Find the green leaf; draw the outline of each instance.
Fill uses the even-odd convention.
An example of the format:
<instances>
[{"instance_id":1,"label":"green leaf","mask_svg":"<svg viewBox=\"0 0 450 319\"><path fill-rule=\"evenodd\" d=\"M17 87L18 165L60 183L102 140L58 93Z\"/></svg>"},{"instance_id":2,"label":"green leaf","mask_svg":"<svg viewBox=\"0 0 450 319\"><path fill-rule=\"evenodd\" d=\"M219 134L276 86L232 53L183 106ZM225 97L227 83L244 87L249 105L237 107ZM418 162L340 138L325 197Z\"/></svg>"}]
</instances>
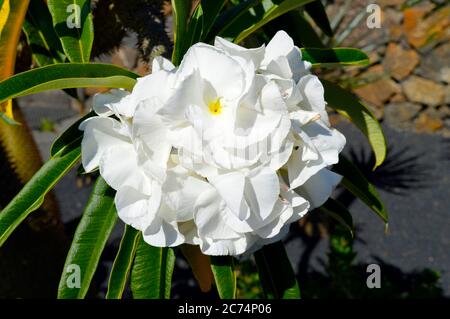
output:
<instances>
[{"instance_id":1,"label":"green leaf","mask_svg":"<svg viewBox=\"0 0 450 319\"><path fill-rule=\"evenodd\" d=\"M239 43L250 35L257 30L269 22L278 17L288 12L297 8L313 1L314 0L286 0L282 1L278 0L279 1L274 1L273 0L274 4L268 8L257 22L252 23L252 25L247 28L240 33L234 40L235 43Z\"/></svg>"},{"instance_id":2,"label":"green leaf","mask_svg":"<svg viewBox=\"0 0 450 319\"><path fill-rule=\"evenodd\" d=\"M386 224L388 221L388 214L374 185L370 183L359 169L353 163L340 154L339 162L333 166L332 170L344 177L341 184L353 194L361 200L379 216L380 216Z\"/></svg>"},{"instance_id":3,"label":"green leaf","mask_svg":"<svg viewBox=\"0 0 450 319\"><path fill-rule=\"evenodd\" d=\"M320 38L317 34L315 30L305 18L303 14L300 10L293 10L282 17L277 19L275 23L280 23L282 28L293 38L295 44L300 47L304 47L323 48L325 47Z\"/></svg>"},{"instance_id":4,"label":"green leaf","mask_svg":"<svg viewBox=\"0 0 450 319\"><path fill-rule=\"evenodd\" d=\"M221 299L236 299L236 275L234 270L233 257L229 256L211 256L211 267L214 277L219 295Z\"/></svg>"},{"instance_id":5,"label":"green leaf","mask_svg":"<svg viewBox=\"0 0 450 319\"><path fill-rule=\"evenodd\" d=\"M108 285L108 290L106 294L106 299L121 299L126 285L127 281L133 262L140 233L135 229L129 225L126 225L119 248L118 252L114 261L110 275Z\"/></svg>"},{"instance_id":6,"label":"green leaf","mask_svg":"<svg viewBox=\"0 0 450 319\"><path fill-rule=\"evenodd\" d=\"M309 3L304 6L305 10L316 24L328 37L332 37L334 36L327 14L323 5L321 1L320 0L316 0L316 1Z\"/></svg>"},{"instance_id":7,"label":"green leaf","mask_svg":"<svg viewBox=\"0 0 450 319\"><path fill-rule=\"evenodd\" d=\"M178 40L183 42L183 52L186 52L192 44L197 43L201 39L204 17L204 15L201 3L199 3L189 21L188 26L188 35L183 37L183 40Z\"/></svg>"},{"instance_id":8,"label":"green leaf","mask_svg":"<svg viewBox=\"0 0 450 319\"><path fill-rule=\"evenodd\" d=\"M249 10L262 2L264 0L245 0L220 14L213 25L206 39L208 43L211 42L217 34L227 37L236 37L239 31L248 26L247 24L254 20L252 16L249 14ZM230 35L230 31L232 34Z\"/></svg>"},{"instance_id":9,"label":"green leaf","mask_svg":"<svg viewBox=\"0 0 450 319\"><path fill-rule=\"evenodd\" d=\"M20 123L9 117L4 113L2 112L0 112L0 119L5 123L9 125L21 125Z\"/></svg>"},{"instance_id":10,"label":"green leaf","mask_svg":"<svg viewBox=\"0 0 450 319\"><path fill-rule=\"evenodd\" d=\"M317 48L301 48L303 59L312 63L312 67L322 67L339 66L358 65L363 66L369 64L369 57L362 51L357 49L351 48L335 48L331 49Z\"/></svg>"},{"instance_id":11,"label":"green leaf","mask_svg":"<svg viewBox=\"0 0 450 319\"><path fill-rule=\"evenodd\" d=\"M280 241L275 243L265 246L256 252L254 255L260 279L266 298L271 299L300 299L300 292L296 278L282 241Z\"/></svg>"},{"instance_id":12,"label":"green leaf","mask_svg":"<svg viewBox=\"0 0 450 319\"><path fill-rule=\"evenodd\" d=\"M51 146L50 151L51 156L53 156L57 153L63 148L78 140L81 140L84 132L79 129L79 125L84 121L89 118L96 115L94 111L92 111L87 114L78 120L67 129L58 137L55 140Z\"/></svg>"},{"instance_id":13,"label":"green leaf","mask_svg":"<svg viewBox=\"0 0 450 319\"><path fill-rule=\"evenodd\" d=\"M174 21L174 45L172 57L172 61L176 66L181 62L182 58L185 53L186 48L184 43L186 34L188 33L188 25L189 15L191 8L191 1L183 0L172 0L172 4Z\"/></svg>"},{"instance_id":14,"label":"green leaf","mask_svg":"<svg viewBox=\"0 0 450 319\"><path fill-rule=\"evenodd\" d=\"M227 0L202 0L198 6L202 6L203 14L202 37L201 38L202 40L206 38L210 31L220 12L224 6Z\"/></svg>"},{"instance_id":15,"label":"green leaf","mask_svg":"<svg viewBox=\"0 0 450 319\"><path fill-rule=\"evenodd\" d=\"M328 102L329 106L335 109L341 114L350 119L362 132L368 139L375 154L376 161L374 169L384 162L386 155L386 141L381 126L373 114L369 110L356 96L337 85L325 80L321 79L325 89L325 100Z\"/></svg>"},{"instance_id":16,"label":"green leaf","mask_svg":"<svg viewBox=\"0 0 450 319\"><path fill-rule=\"evenodd\" d=\"M323 212L335 220L346 228L350 233L353 238L354 235L354 230L353 219L351 214L345 206L339 202L331 198L330 198L318 209Z\"/></svg>"},{"instance_id":17,"label":"green leaf","mask_svg":"<svg viewBox=\"0 0 450 319\"><path fill-rule=\"evenodd\" d=\"M114 199L115 191L111 189L100 176L96 182L79 224L77 228L69 251L66 259L58 290L58 299L81 299L85 297L87 293L105 245L117 220L117 215L114 203ZM79 275L78 283L74 277L77 271L72 266L78 267ZM72 286L77 283L80 286Z\"/></svg>"},{"instance_id":18,"label":"green leaf","mask_svg":"<svg viewBox=\"0 0 450 319\"><path fill-rule=\"evenodd\" d=\"M23 188L4 209L0 212L0 247L20 223L32 212L39 208L44 201L44 197L55 185L76 163L80 157L80 147L79 143L74 143L65 147L42 166L39 170Z\"/></svg>"},{"instance_id":19,"label":"green leaf","mask_svg":"<svg viewBox=\"0 0 450 319\"><path fill-rule=\"evenodd\" d=\"M0 83L0 103L13 98L37 93L48 90L87 87L98 87L121 88L132 90L138 76L134 73L113 65L107 64L88 64L66 63L64 64L58 64L50 65L17 74L1 82Z\"/></svg>"},{"instance_id":20,"label":"green leaf","mask_svg":"<svg viewBox=\"0 0 450 319\"><path fill-rule=\"evenodd\" d=\"M94 30L91 9L91 0L48 0L48 7L52 16L54 28L60 39L65 53L71 62L78 62L85 63L89 62L94 38Z\"/></svg>"},{"instance_id":21,"label":"green leaf","mask_svg":"<svg viewBox=\"0 0 450 319\"><path fill-rule=\"evenodd\" d=\"M22 28L27 38L28 42L33 54L33 57L39 66L64 62L65 57L61 43L54 29L51 16L47 6L43 0L32 0L30 3L24 23Z\"/></svg>"},{"instance_id":22,"label":"green leaf","mask_svg":"<svg viewBox=\"0 0 450 319\"><path fill-rule=\"evenodd\" d=\"M175 261L175 255L172 248L166 248L154 247L146 243L141 235L139 239L131 275L131 288L134 299L166 299L170 298L171 284L172 277Z\"/></svg>"}]
</instances>

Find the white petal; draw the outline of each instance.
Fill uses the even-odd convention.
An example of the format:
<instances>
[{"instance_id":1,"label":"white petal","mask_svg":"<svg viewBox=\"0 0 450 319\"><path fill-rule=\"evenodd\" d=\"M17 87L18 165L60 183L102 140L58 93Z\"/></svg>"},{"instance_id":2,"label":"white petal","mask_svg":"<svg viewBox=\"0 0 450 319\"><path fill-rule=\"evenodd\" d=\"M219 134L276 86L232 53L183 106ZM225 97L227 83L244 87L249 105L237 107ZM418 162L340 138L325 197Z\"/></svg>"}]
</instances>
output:
<instances>
[{"instance_id":1,"label":"white petal","mask_svg":"<svg viewBox=\"0 0 450 319\"><path fill-rule=\"evenodd\" d=\"M240 46L217 36L215 39L214 46L223 50L232 56L239 56L247 60L252 62L255 68L259 68L260 65L264 57L265 51L265 47L264 45L260 47L248 49Z\"/></svg>"},{"instance_id":2,"label":"white petal","mask_svg":"<svg viewBox=\"0 0 450 319\"><path fill-rule=\"evenodd\" d=\"M317 121L304 126L303 129L310 139L314 145L316 150L319 152L324 162L327 166L335 164L339 161L339 154L343 149L346 143L345 136L335 129L330 129L324 124L320 121Z\"/></svg>"},{"instance_id":3,"label":"white petal","mask_svg":"<svg viewBox=\"0 0 450 319\"><path fill-rule=\"evenodd\" d=\"M136 107L140 103L145 103L146 100L152 100L151 105L155 108L154 111L155 112L164 105L164 104L171 95L173 89L175 78L175 74L163 70L151 74L137 79L137 83L136 83L130 96L131 103Z\"/></svg>"},{"instance_id":4,"label":"white petal","mask_svg":"<svg viewBox=\"0 0 450 319\"><path fill-rule=\"evenodd\" d=\"M199 72L201 77L205 79L212 84L219 96L229 100L237 99L243 94L248 86L247 82L253 79L247 79L244 70L240 64L221 50L212 46L201 43L198 43L190 48L184 57L179 69L180 74L185 75L191 74L196 68Z\"/></svg>"},{"instance_id":5,"label":"white petal","mask_svg":"<svg viewBox=\"0 0 450 319\"><path fill-rule=\"evenodd\" d=\"M300 187L294 190L309 201L311 205L311 209L318 207L324 204L331 195L335 187L338 185L342 178L343 177L327 169L323 169L311 177Z\"/></svg>"},{"instance_id":6,"label":"white petal","mask_svg":"<svg viewBox=\"0 0 450 319\"><path fill-rule=\"evenodd\" d=\"M104 152L110 148L122 145L129 145L131 142L129 138L120 133L122 128L120 123L113 119L101 117L93 117L86 120L80 124L80 129L85 131L84 133L81 145L82 159L82 163L85 171L89 172L97 167Z\"/></svg>"},{"instance_id":7,"label":"white petal","mask_svg":"<svg viewBox=\"0 0 450 319\"><path fill-rule=\"evenodd\" d=\"M194 175L179 165L178 165L168 170L166 180L163 186L165 202L172 210L176 212L178 222L184 222L193 219L194 215L194 207L195 203L201 194L213 188L205 181Z\"/></svg>"},{"instance_id":8,"label":"white petal","mask_svg":"<svg viewBox=\"0 0 450 319\"><path fill-rule=\"evenodd\" d=\"M143 238L145 242L153 246L158 247L174 247L180 245L185 242L184 236L180 232L176 223L177 222L170 222L170 223L159 217L156 217L151 226L147 227L143 232Z\"/></svg>"},{"instance_id":9,"label":"white petal","mask_svg":"<svg viewBox=\"0 0 450 319\"><path fill-rule=\"evenodd\" d=\"M145 174L142 169L138 165L138 156L132 144L122 145L109 148L104 152L99 165L100 169L100 174L111 187L117 190L124 186L130 186L147 195L151 195L152 192L151 181Z\"/></svg>"},{"instance_id":10,"label":"white petal","mask_svg":"<svg viewBox=\"0 0 450 319\"><path fill-rule=\"evenodd\" d=\"M324 97L324 88L317 76L311 75L306 75L299 80L297 89L300 91L303 97L300 107L305 110L308 111L318 112L321 116L321 120L329 126L328 114L325 109L326 103Z\"/></svg>"},{"instance_id":11,"label":"white petal","mask_svg":"<svg viewBox=\"0 0 450 319\"><path fill-rule=\"evenodd\" d=\"M151 196L145 195L132 187L128 186L123 186L117 192L115 198L115 205L119 216L123 222L134 227L135 228L142 231L149 225L150 225L155 217L156 213L159 208L161 199L161 191L156 189L153 191Z\"/></svg>"},{"instance_id":12,"label":"white petal","mask_svg":"<svg viewBox=\"0 0 450 319\"><path fill-rule=\"evenodd\" d=\"M116 110L121 109L121 102L125 97L129 95L128 91L115 89L105 93L99 93L94 95L93 100L93 109L98 115L107 117L115 113ZM126 110L122 110L125 116Z\"/></svg>"},{"instance_id":13,"label":"white petal","mask_svg":"<svg viewBox=\"0 0 450 319\"><path fill-rule=\"evenodd\" d=\"M266 167L248 177L245 187L245 198L250 207L252 214L257 214L264 220L271 214L278 197L280 189L279 181L275 171L267 167Z\"/></svg>"},{"instance_id":14,"label":"white petal","mask_svg":"<svg viewBox=\"0 0 450 319\"><path fill-rule=\"evenodd\" d=\"M233 172L229 173L211 177L209 178L209 182L214 186L220 195L222 197L233 214L241 220L249 219L248 218L250 215L250 210L244 198L244 189L246 185L246 180L245 175L239 172Z\"/></svg>"},{"instance_id":15,"label":"white petal","mask_svg":"<svg viewBox=\"0 0 450 319\"><path fill-rule=\"evenodd\" d=\"M220 196L214 189L210 189L202 194L198 199L195 208L194 220L198 230L198 234L201 239L206 238L217 240L235 239L241 237L241 235L234 231L223 222L222 217L226 212L224 211L228 209Z\"/></svg>"}]
</instances>

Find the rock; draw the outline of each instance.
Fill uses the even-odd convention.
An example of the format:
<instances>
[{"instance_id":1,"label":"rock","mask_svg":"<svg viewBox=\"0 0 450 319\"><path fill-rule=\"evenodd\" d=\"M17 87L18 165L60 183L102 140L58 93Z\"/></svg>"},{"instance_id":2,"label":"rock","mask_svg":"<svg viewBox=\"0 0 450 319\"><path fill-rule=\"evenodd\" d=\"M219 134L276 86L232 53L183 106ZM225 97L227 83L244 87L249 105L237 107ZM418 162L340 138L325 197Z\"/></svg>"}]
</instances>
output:
<instances>
[{"instance_id":1,"label":"rock","mask_svg":"<svg viewBox=\"0 0 450 319\"><path fill-rule=\"evenodd\" d=\"M370 67L365 71L361 73L359 77L367 81L373 82L380 79L386 75L385 70L382 64L377 64Z\"/></svg>"},{"instance_id":2,"label":"rock","mask_svg":"<svg viewBox=\"0 0 450 319\"><path fill-rule=\"evenodd\" d=\"M416 76L412 76L403 83L403 89L408 99L413 102L424 104L431 106L437 106L443 103L445 98L445 90L444 86L429 80Z\"/></svg>"},{"instance_id":3,"label":"rock","mask_svg":"<svg viewBox=\"0 0 450 319\"><path fill-rule=\"evenodd\" d=\"M395 94L395 95L391 97L390 102L393 103L405 102L406 101L406 97L401 93L399 93Z\"/></svg>"},{"instance_id":4,"label":"rock","mask_svg":"<svg viewBox=\"0 0 450 319\"><path fill-rule=\"evenodd\" d=\"M434 8L434 4L421 4L423 5L419 5L408 8L402 12L404 16L403 23L403 27L405 32L408 33L412 32L419 24L424 16L428 13Z\"/></svg>"},{"instance_id":5,"label":"rock","mask_svg":"<svg viewBox=\"0 0 450 319\"><path fill-rule=\"evenodd\" d=\"M421 105L408 102L403 102L401 103L391 103L385 107L384 118L385 122L392 127L396 129L410 129L414 128L413 118L417 116L417 115L421 109Z\"/></svg>"},{"instance_id":6,"label":"rock","mask_svg":"<svg viewBox=\"0 0 450 319\"><path fill-rule=\"evenodd\" d=\"M404 31L402 26L400 25L393 25L389 27L389 32L390 40L398 42L402 37L404 35Z\"/></svg>"},{"instance_id":7,"label":"rock","mask_svg":"<svg viewBox=\"0 0 450 319\"><path fill-rule=\"evenodd\" d=\"M444 123L442 119L440 117L439 112L432 108L428 108L425 112L422 112L416 120L415 122L416 130L419 132L432 133L437 131L443 128L444 127Z\"/></svg>"},{"instance_id":8,"label":"rock","mask_svg":"<svg viewBox=\"0 0 450 319\"><path fill-rule=\"evenodd\" d=\"M387 46L386 55L383 64L387 72L391 74L393 78L400 81L407 77L415 68L419 64L420 60L419 55L413 50L405 50L399 45L395 43L391 43Z\"/></svg>"},{"instance_id":9,"label":"rock","mask_svg":"<svg viewBox=\"0 0 450 319\"><path fill-rule=\"evenodd\" d=\"M420 67L416 72L424 77L432 79L437 82L443 82L450 83L450 68L448 63L450 54L450 42L439 46L427 54L423 56Z\"/></svg>"},{"instance_id":10,"label":"rock","mask_svg":"<svg viewBox=\"0 0 450 319\"><path fill-rule=\"evenodd\" d=\"M376 3L381 6L383 7L394 6L398 7L402 5L407 1L405 0L378 0Z\"/></svg>"},{"instance_id":11,"label":"rock","mask_svg":"<svg viewBox=\"0 0 450 319\"><path fill-rule=\"evenodd\" d=\"M450 6L445 6L426 17L422 16L415 21L415 27L409 28L413 25L412 21L408 22L412 24L405 29L408 38L408 42L413 46L417 48L421 48L425 46L431 46L435 43L445 41L450 39ZM405 21L406 19L406 11L405 13Z\"/></svg>"},{"instance_id":12,"label":"rock","mask_svg":"<svg viewBox=\"0 0 450 319\"><path fill-rule=\"evenodd\" d=\"M378 107L382 107L386 101L388 101L390 97L396 94L401 93L401 87L391 79L382 79L377 81L358 88L354 89L354 92L364 100Z\"/></svg>"}]
</instances>

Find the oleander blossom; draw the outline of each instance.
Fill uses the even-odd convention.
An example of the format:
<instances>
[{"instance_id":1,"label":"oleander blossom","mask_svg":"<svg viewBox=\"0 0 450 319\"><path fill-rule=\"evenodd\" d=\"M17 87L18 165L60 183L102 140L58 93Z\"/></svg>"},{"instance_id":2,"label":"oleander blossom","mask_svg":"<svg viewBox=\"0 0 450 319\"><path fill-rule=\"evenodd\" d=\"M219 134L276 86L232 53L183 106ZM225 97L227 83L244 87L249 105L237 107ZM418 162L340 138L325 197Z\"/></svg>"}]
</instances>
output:
<instances>
[{"instance_id":1,"label":"oleander blossom","mask_svg":"<svg viewBox=\"0 0 450 319\"><path fill-rule=\"evenodd\" d=\"M160 247L175 246L184 243L199 245L204 253L210 255L239 255L251 252L267 244L281 239L287 232L290 224L299 219L312 209L320 206L328 199L341 177L328 169L338 162L338 156L345 144L345 137L330 126L325 108L324 89L319 79L310 73L310 64L302 60L301 51L284 31L279 31L265 47L247 49L217 37L214 46L202 43L194 44L185 55L179 67L162 58L156 58L152 67L152 74L139 79L131 94L119 89L95 96L93 108L97 115L84 121L80 127L84 132L82 147L82 160L85 170L89 172L99 167L100 174L116 192L115 202L119 217L126 223L142 231L144 240L151 245Z\"/></svg>"}]
</instances>

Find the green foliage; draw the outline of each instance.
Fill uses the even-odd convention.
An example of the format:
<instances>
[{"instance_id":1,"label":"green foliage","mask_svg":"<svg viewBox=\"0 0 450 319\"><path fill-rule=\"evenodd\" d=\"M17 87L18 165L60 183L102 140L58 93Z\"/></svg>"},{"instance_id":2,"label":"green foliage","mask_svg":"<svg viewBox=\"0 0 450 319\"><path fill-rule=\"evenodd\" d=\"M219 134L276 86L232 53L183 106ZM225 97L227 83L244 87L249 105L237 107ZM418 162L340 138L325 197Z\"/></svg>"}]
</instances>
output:
<instances>
[{"instance_id":1,"label":"green foliage","mask_svg":"<svg viewBox=\"0 0 450 319\"><path fill-rule=\"evenodd\" d=\"M174 45L172 57L172 61L176 66L180 63L183 56L187 49L185 43L184 35L188 33L188 26L191 1L181 0L172 0L172 4L174 17Z\"/></svg>"},{"instance_id":2,"label":"green foliage","mask_svg":"<svg viewBox=\"0 0 450 319\"><path fill-rule=\"evenodd\" d=\"M341 224L344 228L348 230L352 237L354 234L354 230L353 219L351 214L345 206L339 202L331 198L318 209L323 212Z\"/></svg>"},{"instance_id":3,"label":"green foliage","mask_svg":"<svg viewBox=\"0 0 450 319\"><path fill-rule=\"evenodd\" d=\"M234 262L232 257L228 256L211 256L211 268L215 279L216 285L219 295L221 299L232 299L236 298L236 275L234 269Z\"/></svg>"},{"instance_id":4,"label":"green foliage","mask_svg":"<svg viewBox=\"0 0 450 319\"><path fill-rule=\"evenodd\" d=\"M138 76L134 73L113 65L105 64L88 64L67 63L63 64L58 64L50 65L24 72L13 76L0 83L0 102L21 96L33 94L49 90L85 87L103 87L132 89L136 81L135 80Z\"/></svg>"},{"instance_id":5,"label":"green foliage","mask_svg":"<svg viewBox=\"0 0 450 319\"><path fill-rule=\"evenodd\" d=\"M117 214L114 203L114 197L115 193L103 179L99 176L92 192L74 236L70 249L68 253L59 285L58 294L58 299L75 299L84 298L87 293L102 253L111 232L117 220ZM77 273L69 271L72 264L80 268L80 286L76 287L70 286L71 277Z\"/></svg>"},{"instance_id":6,"label":"green foliage","mask_svg":"<svg viewBox=\"0 0 450 319\"><path fill-rule=\"evenodd\" d=\"M273 5L267 7L262 14L257 16L257 22L252 23L250 26L245 26L245 29L238 34L234 40L235 43L239 43L250 35L257 30L274 19L288 12L306 4L313 1L311 0L285 0L281 1L280 0L276 1L272 1Z\"/></svg>"},{"instance_id":7,"label":"green foliage","mask_svg":"<svg viewBox=\"0 0 450 319\"><path fill-rule=\"evenodd\" d=\"M139 236L134 264L133 264L131 276L131 288L134 299L166 299L170 298L172 276L175 263L175 255L172 248L166 248L154 247L146 243L145 243L142 236Z\"/></svg>"},{"instance_id":8,"label":"green foliage","mask_svg":"<svg viewBox=\"0 0 450 319\"><path fill-rule=\"evenodd\" d=\"M259 275L266 299L300 299L300 290L293 270L285 249L283 244L281 241L263 247L254 254Z\"/></svg>"},{"instance_id":9,"label":"green foliage","mask_svg":"<svg viewBox=\"0 0 450 319\"><path fill-rule=\"evenodd\" d=\"M310 16L317 25L327 36L332 37L334 35L324 7L321 1L317 0L310 3L306 4L304 8L305 10Z\"/></svg>"},{"instance_id":10,"label":"green foliage","mask_svg":"<svg viewBox=\"0 0 450 319\"><path fill-rule=\"evenodd\" d=\"M80 147L79 143L74 143L66 146L53 156L42 167L24 187L0 213L0 247L4 243L11 234L17 227L30 213L34 211L42 205L45 196L55 185L76 163L80 157Z\"/></svg>"},{"instance_id":11,"label":"green foliage","mask_svg":"<svg viewBox=\"0 0 450 319\"><path fill-rule=\"evenodd\" d=\"M28 43L33 54L33 57L39 66L64 62L65 56L61 43L53 27L52 18L47 6L43 0L31 0L24 23L22 26L23 31L27 37Z\"/></svg>"},{"instance_id":12,"label":"green foliage","mask_svg":"<svg viewBox=\"0 0 450 319\"><path fill-rule=\"evenodd\" d=\"M362 51L357 49L349 48L336 48L332 49L316 48L302 48L302 59L303 59L311 63L313 67L322 67L343 66L358 65L363 66L368 65L369 59L367 55Z\"/></svg>"},{"instance_id":13,"label":"green foliage","mask_svg":"<svg viewBox=\"0 0 450 319\"><path fill-rule=\"evenodd\" d=\"M368 138L375 155L376 161L374 169L383 163L386 157L386 141L381 126L375 117L368 109L356 96L335 84L322 79L325 90L325 100L328 102L329 106L335 109L341 114L350 119L362 132Z\"/></svg>"},{"instance_id":14,"label":"green foliage","mask_svg":"<svg viewBox=\"0 0 450 319\"><path fill-rule=\"evenodd\" d=\"M106 299L121 299L123 294L134 259L140 234L137 230L130 226L126 225L118 251L111 270L108 285L108 290L106 295Z\"/></svg>"},{"instance_id":15,"label":"green foliage","mask_svg":"<svg viewBox=\"0 0 450 319\"><path fill-rule=\"evenodd\" d=\"M52 16L54 28L60 39L63 49L70 62L89 63L94 37L94 32L91 9L91 0L48 0L48 7Z\"/></svg>"},{"instance_id":16,"label":"green foliage","mask_svg":"<svg viewBox=\"0 0 450 319\"><path fill-rule=\"evenodd\" d=\"M386 210L374 185L373 185L367 180L362 172L350 161L341 155L339 161L339 163L333 166L333 171L343 176L342 185L348 190L361 200L379 216L387 225L388 219L388 214Z\"/></svg>"}]
</instances>

